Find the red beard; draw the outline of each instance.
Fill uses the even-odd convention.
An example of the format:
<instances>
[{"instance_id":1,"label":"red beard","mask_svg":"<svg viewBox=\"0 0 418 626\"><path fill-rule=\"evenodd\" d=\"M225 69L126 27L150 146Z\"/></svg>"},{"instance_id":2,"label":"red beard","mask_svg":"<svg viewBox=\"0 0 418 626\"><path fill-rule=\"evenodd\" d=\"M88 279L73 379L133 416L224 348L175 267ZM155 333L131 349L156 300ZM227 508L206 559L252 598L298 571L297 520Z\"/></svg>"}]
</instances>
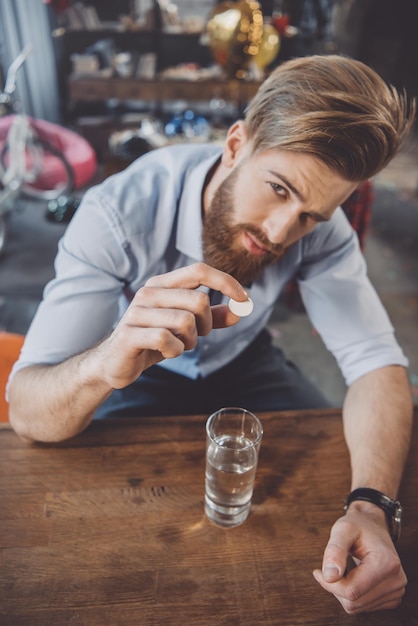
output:
<instances>
[{"instance_id":1,"label":"red beard","mask_svg":"<svg viewBox=\"0 0 418 626\"><path fill-rule=\"evenodd\" d=\"M204 221L202 236L202 244L204 261L210 265L233 276L243 285L249 285L257 278L263 268L277 261L284 254L284 247L280 244L274 245L266 239L265 234L252 224L242 224L234 225L231 218L233 211L233 192L238 170L234 170L220 185L215 194ZM240 235L245 232L253 234L262 245L269 250L262 256L253 255L239 243Z\"/></svg>"}]
</instances>

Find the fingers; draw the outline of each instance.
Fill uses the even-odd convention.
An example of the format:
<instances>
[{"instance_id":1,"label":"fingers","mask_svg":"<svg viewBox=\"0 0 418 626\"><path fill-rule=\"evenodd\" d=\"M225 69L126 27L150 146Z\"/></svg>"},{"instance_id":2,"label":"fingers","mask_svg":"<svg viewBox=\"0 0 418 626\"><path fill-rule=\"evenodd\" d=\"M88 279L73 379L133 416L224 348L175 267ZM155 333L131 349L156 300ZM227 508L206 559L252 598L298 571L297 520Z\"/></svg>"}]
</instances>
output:
<instances>
[{"instance_id":1,"label":"fingers","mask_svg":"<svg viewBox=\"0 0 418 626\"><path fill-rule=\"evenodd\" d=\"M360 598L359 600L347 603L344 598L340 600L347 613L353 614L363 612L369 612L386 609L393 609L400 604L405 593L405 587L402 587L391 592L388 592L383 586L375 589L373 595L368 599L365 597Z\"/></svg>"},{"instance_id":2,"label":"fingers","mask_svg":"<svg viewBox=\"0 0 418 626\"><path fill-rule=\"evenodd\" d=\"M197 289L202 286L218 291L238 301L244 301L248 298L248 294L240 284L232 277L203 263L198 263L168 273L150 278L142 288L137 292L130 308L138 307L142 308L172 310L188 312L193 314L198 335L205 336L214 328L223 328L237 323L240 318L232 313L226 305L210 307L208 295ZM176 335L180 337L188 336L181 329L181 325L187 325L186 317L178 316L175 322L168 319L166 324L161 324L166 328L171 328ZM131 321L132 325L146 326L148 317L144 314ZM188 342L186 349L193 347L193 343Z\"/></svg>"},{"instance_id":3,"label":"fingers","mask_svg":"<svg viewBox=\"0 0 418 626\"><path fill-rule=\"evenodd\" d=\"M230 297L239 301L245 301L248 295L243 287L231 276L207 265L203 263L196 263L162 275L150 278L147 282L146 286L170 289L180 288L183 289L196 289L201 286L205 286L211 289L218 291Z\"/></svg>"},{"instance_id":4,"label":"fingers","mask_svg":"<svg viewBox=\"0 0 418 626\"><path fill-rule=\"evenodd\" d=\"M138 290L124 315L115 329L98 353L104 363L103 367L110 385L115 388L121 388L132 382L148 367L164 359L177 357L187 350L192 350L197 344L198 336L207 335L214 328L223 328L237 323L240 318L232 313L226 305L211 306L208 294L197 288L203 286L216 290L238 301L245 301L248 297L241 285L232 277L202 263L197 264L149 279L143 287Z\"/></svg>"},{"instance_id":5,"label":"fingers","mask_svg":"<svg viewBox=\"0 0 418 626\"><path fill-rule=\"evenodd\" d=\"M183 353L184 349L184 342L170 331L164 328L142 328L129 326L122 322L110 336L95 348L95 352L99 358L102 378L114 389L121 389L132 383L144 370L166 358L173 358Z\"/></svg>"},{"instance_id":6,"label":"fingers","mask_svg":"<svg viewBox=\"0 0 418 626\"><path fill-rule=\"evenodd\" d=\"M237 323L241 318L232 313L227 305L215 305L211 307L212 315L212 328L225 328L233 325Z\"/></svg>"},{"instance_id":7,"label":"fingers","mask_svg":"<svg viewBox=\"0 0 418 626\"><path fill-rule=\"evenodd\" d=\"M201 291L185 289L168 289L152 287L147 284L138 291L131 304L128 322L133 325L154 327L160 325L173 331L175 335L187 336L189 331L196 335L207 335L212 329L212 317L208 295ZM190 349L189 345L186 349Z\"/></svg>"},{"instance_id":8,"label":"fingers","mask_svg":"<svg viewBox=\"0 0 418 626\"><path fill-rule=\"evenodd\" d=\"M348 614L353 614L378 610L393 608L399 605L405 593L406 579L403 570L399 572L399 575L394 577L387 577L371 587L372 581L376 582L364 566L360 566L351 570L349 574L340 581L334 584L325 582L321 570L315 570L313 573L315 580L327 591L333 594ZM361 592L366 588L368 590L364 593ZM365 578L367 579L365 588Z\"/></svg>"},{"instance_id":9,"label":"fingers","mask_svg":"<svg viewBox=\"0 0 418 626\"><path fill-rule=\"evenodd\" d=\"M145 329L149 331L151 339L147 339L145 347L141 341L142 347L160 350L166 359L166 351L172 352L170 345L166 346L168 339L172 344L170 335L182 342L182 350L190 350L195 346L197 339L197 330L194 315L187 311L168 309L151 309L145 308L138 311L138 307L132 307L126 317L125 321L128 325L137 329ZM145 334L140 337L145 340L148 335ZM154 332L160 330L160 333ZM154 330L153 334L150 330ZM137 339L139 335L137 332Z\"/></svg>"},{"instance_id":10,"label":"fingers","mask_svg":"<svg viewBox=\"0 0 418 626\"><path fill-rule=\"evenodd\" d=\"M329 541L324 551L322 566L322 575L325 582L334 583L342 578L347 567L347 564L351 549L356 540L356 528L346 522L345 517L333 526Z\"/></svg>"}]
</instances>

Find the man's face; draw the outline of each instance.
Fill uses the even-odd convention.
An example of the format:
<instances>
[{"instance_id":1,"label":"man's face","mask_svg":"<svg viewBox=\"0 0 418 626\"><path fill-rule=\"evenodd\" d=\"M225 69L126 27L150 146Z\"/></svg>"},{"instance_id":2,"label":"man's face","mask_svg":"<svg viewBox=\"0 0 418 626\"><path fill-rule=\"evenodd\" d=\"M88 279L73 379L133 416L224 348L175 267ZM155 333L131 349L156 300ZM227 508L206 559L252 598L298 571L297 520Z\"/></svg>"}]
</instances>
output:
<instances>
[{"instance_id":1,"label":"man's face","mask_svg":"<svg viewBox=\"0 0 418 626\"><path fill-rule=\"evenodd\" d=\"M329 220L337 207L356 189L358 183L348 182L313 157L299 153L281 150L268 150L255 155L245 154L234 165L215 191L205 215L202 239L205 262L232 275L242 284L247 285L254 281L264 267L278 260L289 246L314 229L319 222Z\"/></svg>"}]
</instances>

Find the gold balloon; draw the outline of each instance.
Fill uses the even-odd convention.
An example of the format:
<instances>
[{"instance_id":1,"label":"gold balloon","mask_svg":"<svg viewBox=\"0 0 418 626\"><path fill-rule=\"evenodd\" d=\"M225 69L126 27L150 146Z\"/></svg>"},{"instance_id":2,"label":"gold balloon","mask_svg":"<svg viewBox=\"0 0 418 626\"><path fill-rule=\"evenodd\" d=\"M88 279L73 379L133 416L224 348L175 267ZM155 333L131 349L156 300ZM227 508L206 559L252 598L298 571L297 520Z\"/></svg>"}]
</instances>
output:
<instances>
[{"instance_id":1,"label":"gold balloon","mask_svg":"<svg viewBox=\"0 0 418 626\"><path fill-rule=\"evenodd\" d=\"M279 34L273 26L269 24L265 24L263 30L263 34L258 53L253 58L254 63L259 67L263 69L265 68L276 59L280 49L281 42Z\"/></svg>"},{"instance_id":2,"label":"gold balloon","mask_svg":"<svg viewBox=\"0 0 418 626\"><path fill-rule=\"evenodd\" d=\"M230 78L242 78L245 74L245 70L250 60L258 53L263 34L263 18L259 3L253 0L241 0L234 2L228 0L216 5L209 18L206 28L210 47L215 60Z\"/></svg>"}]
</instances>

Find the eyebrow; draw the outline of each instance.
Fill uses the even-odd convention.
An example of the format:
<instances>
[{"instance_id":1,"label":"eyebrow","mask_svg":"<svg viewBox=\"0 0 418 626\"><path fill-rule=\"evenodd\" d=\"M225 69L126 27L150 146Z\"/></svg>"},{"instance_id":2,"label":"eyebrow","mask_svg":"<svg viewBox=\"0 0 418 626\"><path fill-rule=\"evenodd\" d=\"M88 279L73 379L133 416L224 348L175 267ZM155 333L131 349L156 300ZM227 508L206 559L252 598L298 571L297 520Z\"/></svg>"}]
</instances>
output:
<instances>
[{"instance_id":1,"label":"eyebrow","mask_svg":"<svg viewBox=\"0 0 418 626\"><path fill-rule=\"evenodd\" d=\"M303 195L291 182L287 177L282 174L276 172L272 170L268 170L268 172L286 185L296 196L300 201L304 202L306 201ZM325 222L330 220L330 217L326 217L316 212L309 212L309 215L314 219L319 222Z\"/></svg>"},{"instance_id":2,"label":"eyebrow","mask_svg":"<svg viewBox=\"0 0 418 626\"><path fill-rule=\"evenodd\" d=\"M292 192L296 195L298 199L304 202L306 200L305 199L301 192L298 190L296 188L287 177L283 175L272 170L268 170L268 172L277 178L282 182L286 184Z\"/></svg>"}]
</instances>

